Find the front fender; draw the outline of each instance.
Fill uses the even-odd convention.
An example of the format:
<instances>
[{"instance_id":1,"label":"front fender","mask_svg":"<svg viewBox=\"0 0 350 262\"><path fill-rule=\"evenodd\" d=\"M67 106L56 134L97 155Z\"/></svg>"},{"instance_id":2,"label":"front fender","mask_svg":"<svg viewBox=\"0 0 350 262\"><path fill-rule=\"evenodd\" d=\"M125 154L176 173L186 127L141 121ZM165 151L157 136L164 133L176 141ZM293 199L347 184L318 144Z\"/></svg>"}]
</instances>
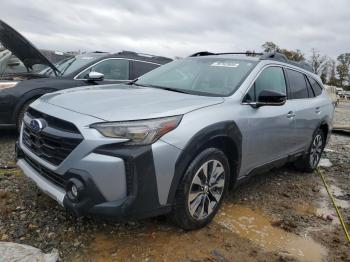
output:
<instances>
[{"instance_id":1,"label":"front fender","mask_svg":"<svg viewBox=\"0 0 350 262\"><path fill-rule=\"evenodd\" d=\"M211 142L217 141L217 139L224 139L224 141L229 142L231 146L235 146L234 150L237 154L236 167L235 173L239 175L240 166L241 162L242 142L242 135L238 127L234 121L224 121L222 122L216 123L206 127L196 133L186 145L177 160L175 166L175 171L167 201L168 204L172 204L176 193L177 188L187 168L191 162L202 150L208 146L214 146Z\"/></svg>"}]
</instances>

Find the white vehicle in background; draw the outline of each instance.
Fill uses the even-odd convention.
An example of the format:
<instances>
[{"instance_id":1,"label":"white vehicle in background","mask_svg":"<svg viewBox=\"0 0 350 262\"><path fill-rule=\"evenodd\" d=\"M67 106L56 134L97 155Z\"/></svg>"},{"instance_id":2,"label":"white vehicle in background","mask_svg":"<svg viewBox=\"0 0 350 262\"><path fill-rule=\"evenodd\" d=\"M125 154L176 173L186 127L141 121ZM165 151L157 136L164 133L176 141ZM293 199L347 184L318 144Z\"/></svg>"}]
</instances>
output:
<instances>
[{"instance_id":1,"label":"white vehicle in background","mask_svg":"<svg viewBox=\"0 0 350 262\"><path fill-rule=\"evenodd\" d=\"M339 103L340 97L338 94L338 89L340 89L334 86L326 85L324 85L324 86L332 100L332 102L336 107Z\"/></svg>"},{"instance_id":2,"label":"white vehicle in background","mask_svg":"<svg viewBox=\"0 0 350 262\"><path fill-rule=\"evenodd\" d=\"M350 100L350 91L343 91L343 95L344 99L349 100Z\"/></svg>"}]
</instances>

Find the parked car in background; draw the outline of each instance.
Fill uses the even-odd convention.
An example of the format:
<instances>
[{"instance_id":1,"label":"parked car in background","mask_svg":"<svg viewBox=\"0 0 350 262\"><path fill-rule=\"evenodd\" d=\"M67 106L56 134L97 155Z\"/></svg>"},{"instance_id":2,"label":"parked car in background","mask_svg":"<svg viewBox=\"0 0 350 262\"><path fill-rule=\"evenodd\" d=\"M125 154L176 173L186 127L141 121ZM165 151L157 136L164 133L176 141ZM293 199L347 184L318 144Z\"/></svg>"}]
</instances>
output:
<instances>
[{"instance_id":1,"label":"parked car in background","mask_svg":"<svg viewBox=\"0 0 350 262\"><path fill-rule=\"evenodd\" d=\"M26 39L7 24L0 20L0 40L1 44L21 61L27 70L25 73L3 75L0 79L0 127L15 127L19 130L21 125L24 113L30 104L39 97L47 93L78 86L91 85L123 83L137 78L145 73L173 60L165 57L143 54L127 51L123 51L118 53L96 52L77 55L66 59L58 63L53 64L36 48ZM3 60L6 55L4 53Z\"/></svg>"},{"instance_id":2,"label":"parked car in background","mask_svg":"<svg viewBox=\"0 0 350 262\"><path fill-rule=\"evenodd\" d=\"M349 100L350 100L350 91L343 91L343 93L344 99Z\"/></svg>"},{"instance_id":3,"label":"parked car in background","mask_svg":"<svg viewBox=\"0 0 350 262\"><path fill-rule=\"evenodd\" d=\"M332 100L333 103L336 107L338 104L340 99L340 95L339 97L337 89L335 86L325 85L324 86Z\"/></svg>"},{"instance_id":4,"label":"parked car in background","mask_svg":"<svg viewBox=\"0 0 350 262\"><path fill-rule=\"evenodd\" d=\"M201 52L188 58L178 60L153 70L128 85L116 85L81 87L47 94L31 104L25 116L17 150L18 167L45 192L59 203L78 216L91 214L128 220L170 213L173 220L181 227L187 230L203 227L212 220L219 208L227 189L242 182L251 176L291 162L304 171L311 172L317 167L323 150L330 136L334 107L318 76L307 70L307 66L289 61L285 56L275 53L258 56Z\"/></svg>"}]
</instances>

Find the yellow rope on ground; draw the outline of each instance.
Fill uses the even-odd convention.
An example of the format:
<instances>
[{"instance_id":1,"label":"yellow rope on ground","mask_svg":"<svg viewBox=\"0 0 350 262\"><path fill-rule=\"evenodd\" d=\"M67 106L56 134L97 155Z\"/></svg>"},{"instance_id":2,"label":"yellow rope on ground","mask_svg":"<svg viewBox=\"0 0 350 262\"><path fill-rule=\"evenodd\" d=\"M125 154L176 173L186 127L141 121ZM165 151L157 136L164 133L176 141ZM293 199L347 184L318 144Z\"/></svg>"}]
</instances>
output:
<instances>
[{"instance_id":1,"label":"yellow rope on ground","mask_svg":"<svg viewBox=\"0 0 350 262\"><path fill-rule=\"evenodd\" d=\"M345 223L341 214L337 206L334 198L330 191L328 186L323 175L321 171L317 168L315 171L321 178L328 194L331 200L336 211L341 224L347 239L350 244L350 236L346 227Z\"/></svg>"}]
</instances>

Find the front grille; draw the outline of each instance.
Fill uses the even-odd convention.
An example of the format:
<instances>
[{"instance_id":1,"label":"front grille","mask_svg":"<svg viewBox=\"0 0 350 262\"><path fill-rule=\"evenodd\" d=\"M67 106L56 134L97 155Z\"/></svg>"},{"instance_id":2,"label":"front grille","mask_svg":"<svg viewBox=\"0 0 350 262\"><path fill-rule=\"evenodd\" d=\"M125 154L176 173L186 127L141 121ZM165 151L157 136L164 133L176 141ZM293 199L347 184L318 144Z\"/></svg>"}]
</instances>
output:
<instances>
[{"instance_id":1,"label":"front grille","mask_svg":"<svg viewBox=\"0 0 350 262\"><path fill-rule=\"evenodd\" d=\"M30 108L27 113L28 120L24 122L22 138L23 144L32 152L39 157L56 166L60 164L78 145L83 140L82 136L76 127L72 124L63 120L47 115ZM46 122L46 126L40 132L36 132L30 127L28 121L34 118L41 119Z\"/></svg>"},{"instance_id":2,"label":"front grille","mask_svg":"<svg viewBox=\"0 0 350 262\"><path fill-rule=\"evenodd\" d=\"M25 157L24 157L27 163L40 174L40 175L54 184L64 189L66 181L65 180L62 176L58 175L46 168L41 165L27 156L25 154Z\"/></svg>"},{"instance_id":3,"label":"front grille","mask_svg":"<svg viewBox=\"0 0 350 262\"><path fill-rule=\"evenodd\" d=\"M63 131L72 133L76 133L78 134L80 133L78 129L77 129L75 125L67 121L54 117L51 116L38 111L30 107L29 107L26 113L31 119L38 118L43 119L48 123L50 127Z\"/></svg>"}]
</instances>

